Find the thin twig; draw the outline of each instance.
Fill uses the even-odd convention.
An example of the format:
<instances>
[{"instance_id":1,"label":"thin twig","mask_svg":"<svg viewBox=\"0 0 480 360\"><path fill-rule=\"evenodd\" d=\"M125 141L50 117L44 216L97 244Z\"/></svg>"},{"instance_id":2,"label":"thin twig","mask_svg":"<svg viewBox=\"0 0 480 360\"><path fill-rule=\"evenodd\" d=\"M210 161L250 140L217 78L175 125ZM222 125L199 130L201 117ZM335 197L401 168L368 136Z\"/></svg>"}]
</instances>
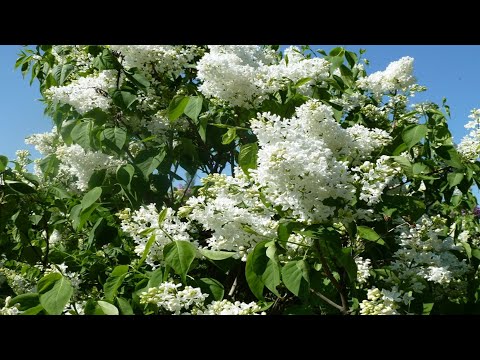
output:
<instances>
[{"instance_id":1,"label":"thin twig","mask_svg":"<svg viewBox=\"0 0 480 360\"><path fill-rule=\"evenodd\" d=\"M331 300L324 295L312 289L310 289L312 293L313 293L327 303L332 306L344 313L344 308Z\"/></svg>"}]
</instances>

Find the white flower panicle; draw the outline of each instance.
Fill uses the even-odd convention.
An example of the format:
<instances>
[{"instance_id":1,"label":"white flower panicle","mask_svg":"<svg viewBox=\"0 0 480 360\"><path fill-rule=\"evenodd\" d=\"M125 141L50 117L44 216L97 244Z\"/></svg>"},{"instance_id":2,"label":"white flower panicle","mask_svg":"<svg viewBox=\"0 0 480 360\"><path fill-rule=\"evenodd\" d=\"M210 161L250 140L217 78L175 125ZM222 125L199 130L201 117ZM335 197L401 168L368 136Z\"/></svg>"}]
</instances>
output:
<instances>
[{"instance_id":1,"label":"white flower panicle","mask_svg":"<svg viewBox=\"0 0 480 360\"><path fill-rule=\"evenodd\" d=\"M326 60L322 58L316 58L308 59L303 55L298 47L294 46L289 46L284 52L283 58L278 64L274 64L262 67L261 72L265 74L262 78L266 81L260 84L265 93L272 93L282 88L284 79L291 80L294 84L303 79L311 79L299 87L300 92L306 95L310 95L309 86L324 80L329 76L330 63Z\"/></svg>"},{"instance_id":2,"label":"white flower panicle","mask_svg":"<svg viewBox=\"0 0 480 360\"><path fill-rule=\"evenodd\" d=\"M110 45L110 50L117 51L123 56L123 65L128 68L136 68L143 70L144 74L150 74L154 69L156 73L164 74L175 77L179 76L186 65L192 62L196 55L200 54L200 48L196 46L157 45Z\"/></svg>"},{"instance_id":3,"label":"white flower panicle","mask_svg":"<svg viewBox=\"0 0 480 360\"><path fill-rule=\"evenodd\" d=\"M25 144L33 145L38 152L45 156L55 153L57 147L64 144L63 140L58 133L56 126L54 126L50 132L34 134L29 136L25 139Z\"/></svg>"},{"instance_id":4,"label":"white flower panicle","mask_svg":"<svg viewBox=\"0 0 480 360\"><path fill-rule=\"evenodd\" d=\"M473 109L468 117L472 120L467 123L464 127L471 130L467 136L463 137L461 141L458 145L457 149L464 159L468 161L473 163L477 160L480 155L480 109Z\"/></svg>"},{"instance_id":5,"label":"white flower panicle","mask_svg":"<svg viewBox=\"0 0 480 360\"><path fill-rule=\"evenodd\" d=\"M401 172L401 167L392 162L389 156L383 155L374 162L366 161L358 167L352 168L353 174L354 172L353 178L356 184L361 187L359 199L365 201L370 206L379 203L381 200L381 196L387 186L391 186L398 183L397 175Z\"/></svg>"},{"instance_id":6,"label":"white flower panicle","mask_svg":"<svg viewBox=\"0 0 480 360\"><path fill-rule=\"evenodd\" d=\"M215 301L207 305L203 304L209 295L202 293L200 288L194 288L190 286L185 286L180 290L183 285L180 283L176 284L170 281L161 283L158 287L153 287L144 292L140 296L140 304L153 304L164 311L172 313L175 315L240 315L252 315L262 310L255 302L245 303L237 301L233 303L227 300Z\"/></svg>"},{"instance_id":7,"label":"white flower panicle","mask_svg":"<svg viewBox=\"0 0 480 360\"><path fill-rule=\"evenodd\" d=\"M366 283L370 275L371 264L371 260L367 258L368 259L363 259L363 257L358 257L354 259L357 266L357 281L360 283Z\"/></svg>"},{"instance_id":8,"label":"white flower panicle","mask_svg":"<svg viewBox=\"0 0 480 360\"><path fill-rule=\"evenodd\" d=\"M366 77L359 79L357 82L358 87L364 89L371 91L376 97L380 97L384 94L398 90L405 91L415 84L416 79L413 75L413 63L414 59L410 57L402 57L402 58L389 64L385 70L376 72Z\"/></svg>"},{"instance_id":9,"label":"white flower panicle","mask_svg":"<svg viewBox=\"0 0 480 360\"><path fill-rule=\"evenodd\" d=\"M283 119L278 116L267 113L262 114L260 119L254 119L251 123L253 132L257 135L259 144L258 161L257 169L251 171L253 177L262 190L268 200L275 206L280 206L283 211L291 211L293 216L303 222L321 222L330 218L334 215L334 207L324 204L323 201L330 198L350 201L354 195L347 163L336 158L350 148L352 141L348 133L334 120L331 108L312 99L297 109L297 115L289 119Z\"/></svg>"},{"instance_id":10,"label":"white flower panicle","mask_svg":"<svg viewBox=\"0 0 480 360\"><path fill-rule=\"evenodd\" d=\"M261 70L265 65L273 62L274 56L273 51L268 51L259 46L247 45L217 45L213 46L209 46L209 52L204 55L197 65L198 77L202 82L198 89L207 97L216 97L227 101L235 106L251 107L256 98L262 96L264 91L261 86L263 76Z\"/></svg>"},{"instance_id":11,"label":"white flower panicle","mask_svg":"<svg viewBox=\"0 0 480 360\"><path fill-rule=\"evenodd\" d=\"M236 178L218 174L212 174L201 180L204 185L198 196L189 198L185 207L179 210L187 215L187 219L196 221L205 230L213 231L211 237L207 239L207 247L213 250L233 251L236 258L240 258L245 262L248 253L260 241L268 237L275 236L278 223L272 219L274 214L272 210L267 209L260 199L260 193L257 186L251 183L239 168L235 168Z\"/></svg>"},{"instance_id":12,"label":"white flower panicle","mask_svg":"<svg viewBox=\"0 0 480 360\"><path fill-rule=\"evenodd\" d=\"M88 183L95 170L106 169L108 173L113 173L119 165L124 165L126 161L114 158L113 156L105 154L99 151L92 151L84 150L79 144L74 144L70 146L62 145L56 151L56 156L61 162L59 167L59 171L63 172L69 176L67 177L76 179L73 185L80 191L84 191L88 189Z\"/></svg>"},{"instance_id":13,"label":"white flower panicle","mask_svg":"<svg viewBox=\"0 0 480 360\"><path fill-rule=\"evenodd\" d=\"M395 286L390 290L382 289L381 291L375 287L372 288L367 291L367 300L363 300L360 304L360 315L398 315L400 307L403 304L408 305L414 299L411 295L411 292L406 293L402 290L399 290L397 286Z\"/></svg>"},{"instance_id":14,"label":"white flower panicle","mask_svg":"<svg viewBox=\"0 0 480 360\"><path fill-rule=\"evenodd\" d=\"M35 283L28 279L17 271L1 266L0 268L0 272L6 279L8 284L13 291L17 295L25 294L26 293L35 292L36 287Z\"/></svg>"},{"instance_id":15,"label":"white flower panicle","mask_svg":"<svg viewBox=\"0 0 480 360\"><path fill-rule=\"evenodd\" d=\"M425 280L443 286L447 286L452 282L459 280L469 271L469 267L465 260L461 260L455 255L454 251L463 251L463 247L455 244L451 236L447 235L447 230L445 225L446 221L438 215L433 217L423 215L414 227L405 226L399 229L399 235L398 239L400 247L394 255L395 261L391 264L391 268L397 275L399 279L405 282L416 292L421 292L425 287Z\"/></svg>"},{"instance_id":16,"label":"white flower panicle","mask_svg":"<svg viewBox=\"0 0 480 360\"><path fill-rule=\"evenodd\" d=\"M190 307L198 306L202 306L208 294L203 294L199 288L194 288L190 286L185 286L183 290L178 290L182 285L181 283L177 284L170 282L164 282L157 287L153 287L144 292L140 296L140 304L154 304L160 308L178 315L180 314L182 310L189 310Z\"/></svg>"},{"instance_id":17,"label":"white flower panicle","mask_svg":"<svg viewBox=\"0 0 480 360\"><path fill-rule=\"evenodd\" d=\"M195 309L192 313L196 315L255 315L262 310L259 305L254 302L247 303L236 301L233 303L225 299L220 301L214 301L206 306L204 310L200 309ZM260 315L266 315L263 311Z\"/></svg>"},{"instance_id":18,"label":"white flower panicle","mask_svg":"<svg viewBox=\"0 0 480 360\"><path fill-rule=\"evenodd\" d=\"M285 56L279 63L275 63L275 52L270 49L247 45L225 46L209 46L209 52L204 55L197 65L198 77L202 82L199 89L206 97L216 97L227 101L234 106L241 106L249 108L262 102L266 96L282 88L286 79L295 83L302 79L310 79L299 88L301 92L307 94L310 85L323 80L329 76L329 61L320 58L306 59L298 47L290 47L285 50Z\"/></svg>"},{"instance_id":19,"label":"white flower panicle","mask_svg":"<svg viewBox=\"0 0 480 360\"><path fill-rule=\"evenodd\" d=\"M0 309L0 315L17 315L21 314L20 310L19 309L19 304L11 304L11 300L12 300L11 296L8 296L5 300L5 305L4 307Z\"/></svg>"},{"instance_id":20,"label":"white flower panicle","mask_svg":"<svg viewBox=\"0 0 480 360\"><path fill-rule=\"evenodd\" d=\"M362 159L367 157L374 151L388 144L393 138L385 131L377 128L367 128L358 124L356 124L351 127L347 128L346 131L349 134L352 141L350 150L351 152L350 156L357 160Z\"/></svg>"},{"instance_id":21,"label":"white flower panicle","mask_svg":"<svg viewBox=\"0 0 480 360\"><path fill-rule=\"evenodd\" d=\"M142 257L147 243L151 236L156 237L150 249L145 262L153 268L157 267L163 263L163 247L174 240L187 241L192 242L195 246L199 246L197 242L193 241L188 231L190 230L190 224L182 221L175 215L173 209L167 208L165 220L159 225L159 213L155 207L155 204L150 204L146 206L142 206L132 214L128 207L118 215L121 220L121 229L132 238L137 245L134 250L139 257Z\"/></svg>"},{"instance_id":22,"label":"white flower panicle","mask_svg":"<svg viewBox=\"0 0 480 360\"><path fill-rule=\"evenodd\" d=\"M117 71L113 70L104 70L97 74L84 77L80 77L69 84L65 86L51 87L46 91L45 95L55 104L61 103L72 105L81 115L96 108L107 110L111 107L111 98L105 94L110 89L116 86L117 76Z\"/></svg>"}]
</instances>

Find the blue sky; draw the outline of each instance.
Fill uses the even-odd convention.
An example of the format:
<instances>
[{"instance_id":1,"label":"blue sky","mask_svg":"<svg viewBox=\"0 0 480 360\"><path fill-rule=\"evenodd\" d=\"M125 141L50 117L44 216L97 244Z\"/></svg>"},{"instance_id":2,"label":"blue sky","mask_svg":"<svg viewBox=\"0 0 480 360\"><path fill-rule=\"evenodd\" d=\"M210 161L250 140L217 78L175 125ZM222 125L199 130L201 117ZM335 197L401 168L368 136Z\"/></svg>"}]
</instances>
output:
<instances>
[{"instance_id":1,"label":"blue sky","mask_svg":"<svg viewBox=\"0 0 480 360\"><path fill-rule=\"evenodd\" d=\"M455 142L459 142L468 131L462 127L467 122L469 113L472 108L480 107L480 46L476 45L459 46L429 45L342 45L349 50L357 52L361 48L368 50L363 56L369 60L371 65L366 68L368 73L384 69L391 62L403 56L410 56L415 59L414 66L418 83L428 87L427 92L418 95L412 100L419 101L430 100L440 104L444 96L451 109L452 120L448 124L454 136ZM14 71L14 63L22 46L8 45L0 45L0 154L14 159L16 149L29 149L35 158L40 155L30 146L24 144L24 137L34 133L50 131L52 124L51 120L43 115L43 106L39 100L40 96L37 82L30 86L28 79L23 79L20 71ZM321 48L327 51L336 46L328 45L320 45L313 48Z\"/></svg>"}]
</instances>

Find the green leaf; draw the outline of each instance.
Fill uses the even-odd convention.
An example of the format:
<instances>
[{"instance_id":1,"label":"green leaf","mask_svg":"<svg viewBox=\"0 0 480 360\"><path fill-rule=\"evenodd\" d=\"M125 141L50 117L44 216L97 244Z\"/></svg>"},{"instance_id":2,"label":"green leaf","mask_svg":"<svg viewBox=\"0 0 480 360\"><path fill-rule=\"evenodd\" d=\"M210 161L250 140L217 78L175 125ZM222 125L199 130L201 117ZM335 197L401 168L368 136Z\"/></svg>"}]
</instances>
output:
<instances>
[{"instance_id":1,"label":"green leaf","mask_svg":"<svg viewBox=\"0 0 480 360\"><path fill-rule=\"evenodd\" d=\"M291 261L285 264L283 268L281 273L283 282L289 291L290 291L297 296L308 294L309 284L310 284L308 264L303 260L296 261Z\"/></svg>"},{"instance_id":2,"label":"green leaf","mask_svg":"<svg viewBox=\"0 0 480 360\"><path fill-rule=\"evenodd\" d=\"M206 117L201 117L199 120L199 126L198 131L201 138L203 142L206 142L206 131L208 123L208 118Z\"/></svg>"},{"instance_id":3,"label":"green leaf","mask_svg":"<svg viewBox=\"0 0 480 360\"><path fill-rule=\"evenodd\" d=\"M118 289L122 284L128 272L129 265L120 265L115 267L111 274L105 283L103 288L104 288L105 299L110 302L114 302L113 301L117 293Z\"/></svg>"},{"instance_id":4,"label":"green leaf","mask_svg":"<svg viewBox=\"0 0 480 360\"><path fill-rule=\"evenodd\" d=\"M454 173L449 173L447 176L447 180L450 187L452 188L459 184L460 184L464 177L464 173L458 172L452 172Z\"/></svg>"},{"instance_id":5,"label":"green leaf","mask_svg":"<svg viewBox=\"0 0 480 360\"><path fill-rule=\"evenodd\" d=\"M115 105L116 105L125 110L130 109L133 104L137 101L137 95L129 91L123 90L114 90L112 93L112 99Z\"/></svg>"},{"instance_id":6,"label":"green leaf","mask_svg":"<svg viewBox=\"0 0 480 360\"><path fill-rule=\"evenodd\" d=\"M166 207L159 213L158 218L158 225L160 226L164 221L166 217L168 212L168 208Z\"/></svg>"},{"instance_id":7,"label":"green leaf","mask_svg":"<svg viewBox=\"0 0 480 360\"><path fill-rule=\"evenodd\" d=\"M429 315L433 309L434 303L423 303L423 306L422 315Z\"/></svg>"},{"instance_id":8,"label":"green leaf","mask_svg":"<svg viewBox=\"0 0 480 360\"><path fill-rule=\"evenodd\" d=\"M12 305L16 304L20 304L19 309L21 311L36 307L39 303L39 294L37 293L26 293L14 297L10 300L9 304Z\"/></svg>"},{"instance_id":9,"label":"green leaf","mask_svg":"<svg viewBox=\"0 0 480 360\"><path fill-rule=\"evenodd\" d=\"M187 105L185 107L184 112L186 116L187 116L196 122L198 121L198 117L201 112L202 108L203 100L201 97L197 96L191 96L188 101Z\"/></svg>"},{"instance_id":10,"label":"green leaf","mask_svg":"<svg viewBox=\"0 0 480 360\"><path fill-rule=\"evenodd\" d=\"M95 187L87 193L84 196L81 202L82 211L87 209L99 199L102 193L102 188L100 187Z\"/></svg>"},{"instance_id":11,"label":"green leaf","mask_svg":"<svg viewBox=\"0 0 480 360\"><path fill-rule=\"evenodd\" d=\"M88 182L88 188L92 188L102 186L105 179L107 172L107 168L102 168L104 169L94 170L94 171L90 178Z\"/></svg>"},{"instance_id":12,"label":"green leaf","mask_svg":"<svg viewBox=\"0 0 480 360\"><path fill-rule=\"evenodd\" d=\"M40 312L44 310L43 306L42 305L38 305L34 307L32 307L24 311L21 315L36 315L40 313Z\"/></svg>"},{"instance_id":13,"label":"green leaf","mask_svg":"<svg viewBox=\"0 0 480 360\"><path fill-rule=\"evenodd\" d=\"M377 243L384 246L385 242L381 239L381 236L373 229L369 227L365 226L357 226L357 233L359 237L365 240L372 241Z\"/></svg>"},{"instance_id":14,"label":"green leaf","mask_svg":"<svg viewBox=\"0 0 480 360\"><path fill-rule=\"evenodd\" d=\"M204 249L199 249L199 252L204 256L209 259L214 260L223 260L231 257L236 253L232 252L220 251L216 251Z\"/></svg>"},{"instance_id":15,"label":"green leaf","mask_svg":"<svg viewBox=\"0 0 480 360\"><path fill-rule=\"evenodd\" d=\"M6 156L0 155L0 172L5 170L7 167L8 162L8 158Z\"/></svg>"},{"instance_id":16,"label":"green leaf","mask_svg":"<svg viewBox=\"0 0 480 360\"><path fill-rule=\"evenodd\" d=\"M21 194L32 194L36 192L36 190L25 183L19 181L5 180L5 184L10 188L15 191Z\"/></svg>"},{"instance_id":17,"label":"green leaf","mask_svg":"<svg viewBox=\"0 0 480 360\"><path fill-rule=\"evenodd\" d=\"M91 149L91 136L93 128L93 121L82 121L74 126L70 134L73 141L80 146L85 149Z\"/></svg>"},{"instance_id":18,"label":"green leaf","mask_svg":"<svg viewBox=\"0 0 480 360\"><path fill-rule=\"evenodd\" d=\"M62 86L68 77L74 70L74 66L70 64L65 64L63 65L57 65L52 71L53 77L57 83L58 86Z\"/></svg>"},{"instance_id":19,"label":"green leaf","mask_svg":"<svg viewBox=\"0 0 480 360\"><path fill-rule=\"evenodd\" d=\"M404 172L407 176L413 176L413 169L412 165L408 159L402 156L392 156L391 158L400 165L400 166Z\"/></svg>"},{"instance_id":20,"label":"green leaf","mask_svg":"<svg viewBox=\"0 0 480 360\"><path fill-rule=\"evenodd\" d=\"M127 137L127 133L123 129L118 127L113 127L115 128L108 128L102 131L102 141L110 147L114 146L113 150L118 151L122 150L126 142Z\"/></svg>"},{"instance_id":21,"label":"green leaf","mask_svg":"<svg viewBox=\"0 0 480 360\"><path fill-rule=\"evenodd\" d=\"M147 288L150 288L159 286L163 281L163 275L162 268L157 268L156 270L152 272L149 278L148 285L147 283Z\"/></svg>"},{"instance_id":22,"label":"green leaf","mask_svg":"<svg viewBox=\"0 0 480 360\"><path fill-rule=\"evenodd\" d=\"M181 276L183 283L186 283L186 275L192 263L195 258L196 250L194 246L190 242L186 241L181 241L177 240L167 244L164 248L163 251L164 258L166 265L170 266L177 274Z\"/></svg>"},{"instance_id":23,"label":"green leaf","mask_svg":"<svg viewBox=\"0 0 480 360\"><path fill-rule=\"evenodd\" d=\"M162 147L162 149L154 149L144 150L139 153L135 159L138 167L143 173L145 178L148 179L149 175L160 165L165 157L165 152Z\"/></svg>"},{"instance_id":24,"label":"green leaf","mask_svg":"<svg viewBox=\"0 0 480 360\"><path fill-rule=\"evenodd\" d=\"M213 300L220 301L223 299L224 295L224 288L222 284L218 281L212 278L202 278L196 281L203 293L207 293L212 295L213 296Z\"/></svg>"},{"instance_id":25,"label":"green leaf","mask_svg":"<svg viewBox=\"0 0 480 360\"><path fill-rule=\"evenodd\" d=\"M37 284L37 290L39 294L43 294L47 292L52 289L56 282L62 278L61 274L57 272L46 275L39 280Z\"/></svg>"},{"instance_id":26,"label":"green leaf","mask_svg":"<svg viewBox=\"0 0 480 360\"><path fill-rule=\"evenodd\" d=\"M146 244L145 249L141 258L137 266L138 269L143 263L147 257L151 247L153 244L156 238L155 234L152 234ZM149 230L151 229L146 229Z\"/></svg>"},{"instance_id":27,"label":"green leaf","mask_svg":"<svg viewBox=\"0 0 480 360\"><path fill-rule=\"evenodd\" d=\"M271 241L271 245L266 248L265 254L268 259L265 269L262 275L262 279L265 285L271 292L280 297L280 295L276 288L281 282L281 273L280 268L276 254L276 250L275 243Z\"/></svg>"},{"instance_id":28,"label":"green leaf","mask_svg":"<svg viewBox=\"0 0 480 360\"><path fill-rule=\"evenodd\" d=\"M269 259L266 255L266 249L265 245L271 241L269 240L265 240L258 243L257 244L247 257L245 272L247 282L253 294L260 300L264 300L263 294L263 290L265 286L265 283L263 278L263 274L266 268Z\"/></svg>"},{"instance_id":29,"label":"green leaf","mask_svg":"<svg viewBox=\"0 0 480 360\"><path fill-rule=\"evenodd\" d=\"M464 248L467 255L468 259L471 259L472 255L472 249L470 245L467 242L463 241L459 243L461 243L461 244Z\"/></svg>"},{"instance_id":30,"label":"green leaf","mask_svg":"<svg viewBox=\"0 0 480 360\"><path fill-rule=\"evenodd\" d=\"M132 308L130 304L126 299L119 297L117 297L117 302L120 312L121 315L134 315L133 309Z\"/></svg>"},{"instance_id":31,"label":"green leaf","mask_svg":"<svg viewBox=\"0 0 480 360\"><path fill-rule=\"evenodd\" d=\"M299 87L311 81L312 79L308 77L304 78L302 78L295 83L295 86L298 87Z\"/></svg>"},{"instance_id":32,"label":"green leaf","mask_svg":"<svg viewBox=\"0 0 480 360\"><path fill-rule=\"evenodd\" d=\"M63 310L70 300L73 293L73 288L69 280L62 276L59 280L56 281L52 289L45 293L40 296L40 302L43 307L47 313L54 315L58 315L62 314Z\"/></svg>"},{"instance_id":33,"label":"green leaf","mask_svg":"<svg viewBox=\"0 0 480 360\"><path fill-rule=\"evenodd\" d=\"M88 208L86 209L81 209L81 211L78 217L77 221L75 225L77 226L76 231L80 231L89 219L91 215L100 204L97 203L93 204Z\"/></svg>"},{"instance_id":34,"label":"green leaf","mask_svg":"<svg viewBox=\"0 0 480 360\"><path fill-rule=\"evenodd\" d=\"M345 57L347 61L351 68L353 68L358 60L358 59L357 55L353 52L347 51L345 51Z\"/></svg>"},{"instance_id":35,"label":"green leaf","mask_svg":"<svg viewBox=\"0 0 480 360\"><path fill-rule=\"evenodd\" d=\"M430 170L428 166L422 163L414 163L412 167L412 171L414 175L420 174L422 173L426 173L430 171Z\"/></svg>"},{"instance_id":36,"label":"green leaf","mask_svg":"<svg viewBox=\"0 0 480 360\"><path fill-rule=\"evenodd\" d=\"M258 149L258 145L256 142L254 143L245 144L241 145L240 151L238 157L238 161L239 165L244 172L248 174L249 169L254 169L257 167Z\"/></svg>"},{"instance_id":37,"label":"green leaf","mask_svg":"<svg viewBox=\"0 0 480 360\"><path fill-rule=\"evenodd\" d=\"M125 164L127 165L122 165L118 167L116 174L117 181L124 187L128 187L130 184L135 172L135 168L130 164Z\"/></svg>"},{"instance_id":38,"label":"green leaf","mask_svg":"<svg viewBox=\"0 0 480 360\"><path fill-rule=\"evenodd\" d=\"M461 169L464 168L460 157L457 151L454 146L450 145L443 145L435 149L436 154L437 154L443 159L446 164L452 166L452 167Z\"/></svg>"},{"instance_id":39,"label":"green leaf","mask_svg":"<svg viewBox=\"0 0 480 360\"><path fill-rule=\"evenodd\" d=\"M403 131L402 134L402 138L406 145L407 145L408 149L410 149L415 145L420 142L421 139L424 138L428 131L428 129L426 125L422 124L415 124L407 126Z\"/></svg>"},{"instance_id":40,"label":"green leaf","mask_svg":"<svg viewBox=\"0 0 480 360\"><path fill-rule=\"evenodd\" d=\"M480 260L480 249L472 249L472 253L471 251L472 256Z\"/></svg>"},{"instance_id":41,"label":"green leaf","mask_svg":"<svg viewBox=\"0 0 480 360\"><path fill-rule=\"evenodd\" d=\"M107 302L100 300L98 301L97 302L97 307L96 307L94 315L119 315L119 312L117 308L113 305Z\"/></svg>"},{"instance_id":42,"label":"green leaf","mask_svg":"<svg viewBox=\"0 0 480 360\"><path fill-rule=\"evenodd\" d=\"M227 132L222 136L222 144L227 145L231 143L236 137L236 128L232 128L229 128Z\"/></svg>"},{"instance_id":43,"label":"green leaf","mask_svg":"<svg viewBox=\"0 0 480 360\"><path fill-rule=\"evenodd\" d=\"M189 98L182 95L176 95L172 100L169 105L167 112L168 117L170 121L174 121L178 119L184 112L186 107L189 102Z\"/></svg>"},{"instance_id":44,"label":"green leaf","mask_svg":"<svg viewBox=\"0 0 480 360\"><path fill-rule=\"evenodd\" d=\"M94 59L93 64L94 67L101 71L103 70L116 69L120 69L120 65L117 59L116 58L109 49L103 49L102 53L100 54Z\"/></svg>"},{"instance_id":45,"label":"green leaf","mask_svg":"<svg viewBox=\"0 0 480 360\"><path fill-rule=\"evenodd\" d=\"M342 47L337 47L332 49L331 49L328 55L331 57L340 56L340 55L343 56L344 50Z\"/></svg>"},{"instance_id":46,"label":"green leaf","mask_svg":"<svg viewBox=\"0 0 480 360\"><path fill-rule=\"evenodd\" d=\"M336 260L337 260L340 265L345 269L349 278L351 282L355 282L357 278L357 267L356 263L351 254L353 249L349 248L342 248L342 256L338 256ZM376 242L379 243L381 242Z\"/></svg>"}]
</instances>

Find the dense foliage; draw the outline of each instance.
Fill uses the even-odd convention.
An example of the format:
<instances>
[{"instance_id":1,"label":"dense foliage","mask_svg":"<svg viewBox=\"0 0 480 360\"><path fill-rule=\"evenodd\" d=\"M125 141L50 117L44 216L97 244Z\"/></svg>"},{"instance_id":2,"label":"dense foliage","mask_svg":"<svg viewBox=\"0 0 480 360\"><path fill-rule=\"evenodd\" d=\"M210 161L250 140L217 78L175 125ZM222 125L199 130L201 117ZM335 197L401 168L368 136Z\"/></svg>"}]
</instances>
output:
<instances>
[{"instance_id":1,"label":"dense foliage","mask_svg":"<svg viewBox=\"0 0 480 360\"><path fill-rule=\"evenodd\" d=\"M412 57L403 57L383 70L367 76L364 56L338 47L327 53L307 47L290 47L281 52L278 46L41 46L23 49L15 65L40 88L46 112L54 121L52 132L29 136L25 142L35 145L43 158L32 161L27 150L19 150L15 160L0 157L0 314L412 314L480 312L479 287L480 242L477 200L470 189L480 182L480 111L474 109L467 127L473 131L458 144L454 144L446 120L451 116L447 104L412 103L415 93L427 90L415 82Z\"/></svg>"}]
</instances>

